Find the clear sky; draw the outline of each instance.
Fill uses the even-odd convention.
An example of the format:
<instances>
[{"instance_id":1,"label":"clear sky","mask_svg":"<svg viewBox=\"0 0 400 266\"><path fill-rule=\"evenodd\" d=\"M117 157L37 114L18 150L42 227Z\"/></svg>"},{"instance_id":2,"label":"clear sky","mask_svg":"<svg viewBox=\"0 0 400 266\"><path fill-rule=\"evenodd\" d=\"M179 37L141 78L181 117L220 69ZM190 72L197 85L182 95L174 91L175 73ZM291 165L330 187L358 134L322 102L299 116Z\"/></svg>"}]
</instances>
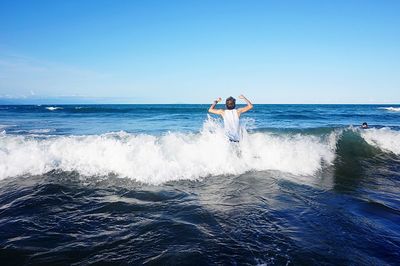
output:
<instances>
[{"instance_id":1,"label":"clear sky","mask_svg":"<svg viewBox=\"0 0 400 266\"><path fill-rule=\"evenodd\" d=\"M242 92L256 103L400 103L400 0L348 0L282 1L188 0L176 1L68 0L62 1L20 0L0 0L0 99L25 99L47 98L54 99L83 98L101 102L142 103L207 103L218 97L238 96Z\"/></svg>"}]
</instances>

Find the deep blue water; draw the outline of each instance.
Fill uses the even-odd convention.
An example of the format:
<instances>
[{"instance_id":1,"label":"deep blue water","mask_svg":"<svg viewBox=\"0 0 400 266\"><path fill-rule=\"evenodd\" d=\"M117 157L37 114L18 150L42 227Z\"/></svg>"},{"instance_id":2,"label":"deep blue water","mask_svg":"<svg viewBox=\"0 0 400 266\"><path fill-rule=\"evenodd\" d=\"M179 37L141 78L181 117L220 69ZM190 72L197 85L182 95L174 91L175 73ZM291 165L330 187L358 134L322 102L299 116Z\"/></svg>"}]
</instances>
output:
<instances>
[{"instance_id":1,"label":"deep blue water","mask_svg":"<svg viewBox=\"0 0 400 266\"><path fill-rule=\"evenodd\" d=\"M213 265L400 265L400 106L392 105L258 105L240 118L248 132L240 144L228 143L222 132L221 119L207 114L208 105L0 105L0 261L5 265L85 265L89 264ZM358 128L362 122L368 122L370 128L365 130Z\"/></svg>"}]
</instances>

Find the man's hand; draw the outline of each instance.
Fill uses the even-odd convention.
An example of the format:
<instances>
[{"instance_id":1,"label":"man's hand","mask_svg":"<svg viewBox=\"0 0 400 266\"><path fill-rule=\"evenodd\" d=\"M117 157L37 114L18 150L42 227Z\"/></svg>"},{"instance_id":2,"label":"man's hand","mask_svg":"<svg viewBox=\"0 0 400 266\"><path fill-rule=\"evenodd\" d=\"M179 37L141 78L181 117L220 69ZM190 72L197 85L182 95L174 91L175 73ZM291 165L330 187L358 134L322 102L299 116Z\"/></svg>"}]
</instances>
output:
<instances>
[{"instance_id":1,"label":"man's hand","mask_svg":"<svg viewBox=\"0 0 400 266\"><path fill-rule=\"evenodd\" d=\"M221 109L215 109L215 105L216 106L218 102L222 101L221 97L218 98L213 102L208 111L209 112L215 114L217 114L222 115L224 111Z\"/></svg>"},{"instance_id":2,"label":"man's hand","mask_svg":"<svg viewBox=\"0 0 400 266\"><path fill-rule=\"evenodd\" d=\"M242 108L239 108L238 110L238 114L244 113L252 109L253 107L252 103L243 95L242 94L237 98L243 99L247 104L247 106Z\"/></svg>"}]
</instances>

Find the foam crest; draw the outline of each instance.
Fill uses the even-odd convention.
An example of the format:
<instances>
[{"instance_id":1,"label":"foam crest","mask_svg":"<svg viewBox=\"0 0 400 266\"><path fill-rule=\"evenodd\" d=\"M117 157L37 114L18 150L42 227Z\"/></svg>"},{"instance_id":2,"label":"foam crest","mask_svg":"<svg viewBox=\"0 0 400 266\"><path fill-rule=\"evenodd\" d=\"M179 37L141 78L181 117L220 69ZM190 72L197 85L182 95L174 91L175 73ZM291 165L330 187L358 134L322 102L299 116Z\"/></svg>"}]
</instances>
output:
<instances>
[{"instance_id":1,"label":"foam crest","mask_svg":"<svg viewBox=\"0 0 400 266\"><path fill-rule=\"evenodd\" d=\"M62 107L47 107L44 109L50 110L48 111L53 111L63 109Z\"/></svg>"},{"instance_id":2,"label":"foam crest","mask_svg":"<svg viewBox=\"0 0 400 266\"><path fill-rule=\"evenodd\" d=\"M381 149L382 150L392 152L398 155L400 155L400 132L398 131L392 130L389 128L380 128L382 129L370 128L372 129L361 130L361 135L368 144L372 145Z\"/></svg>"},{"instance_id":3,"label":"foam crest","mask_svg":"<svg viewBox=\"0 0 400 266\"><path fill-rule=\"evenodd\" d=\"M76 171L85 176L93 176L115 174L121 177L128 177L144 183L158 184L173 180L188 179L192 180L207 176L220 175L240 174L247 171L276 170L290 173L296 175L311 175L322 168L323 163L331 164L334 159L336 138L334 133L325 138L321 137L300 135L276 135L265 133L246 134L240 145L231 143L225 138L222 128L216 120L209 119L205 123L201 132L196 134L170 133L160 137L143 134L129 134L125 132L86 136L55 136L44 138L36 138L28 136L0 135L0 178L29 174L42 174L54 169L66 171Z\"/></svg>"},{"instance_id":4,"label":"foam crest","mask_svg":"<svg viewBox=\"0 0 400 266\"><path fill-rule=\"evenodd\" d=\"M53 129L34 129L26 131L29 133L36 134L41 134L50 133L56 131Z\"/></svg>"},{"instance_id":5,"label":"foam crest","mask_svg":"<svg viewBox=\"0 0 400 266\"><path fill-rule=\"evenodd\" d=\"M381 107L378 109L382 109L393 112L400 112L400 107Z\"/></svg>"}]
</instances>

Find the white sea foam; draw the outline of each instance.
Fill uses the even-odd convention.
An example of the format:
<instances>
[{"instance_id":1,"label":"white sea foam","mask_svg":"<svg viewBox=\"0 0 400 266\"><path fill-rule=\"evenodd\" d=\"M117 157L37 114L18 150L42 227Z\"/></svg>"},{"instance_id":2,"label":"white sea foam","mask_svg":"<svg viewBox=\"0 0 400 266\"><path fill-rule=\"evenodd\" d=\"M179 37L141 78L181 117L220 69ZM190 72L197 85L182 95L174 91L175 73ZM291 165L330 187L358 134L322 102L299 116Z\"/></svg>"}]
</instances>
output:
<instances>
[{"instance_id":1,"label":"white sea foam","mask_svg":"<svg viewBox=\"0 0 400 266\"><path fill-rule=\"evenodd\" d=\"M393 112L400 112L400 107L381 107L378 109L382 109Z\"/></svg>"},{"instance_id":2,"label":"white sea foam","mask_svg":"<svg viewBox=\"0 0 400 266\"><path fill-rule=\"evenodd\" d=\"M63 109L62 107L54 107L50 106L52 107L46 107L47 110L52 111Z\"/></svg>"},{"instance_id":3,"label":"white sea foam","mask_svg":"<svg viewBox=\"0 0 400 266\"><path fill-rule=\"evenodd\" d=\"M54 169L58 169L66 171L76 171L85 176L115 174L122 177L128 177L144 183L159 184L167 181L185 179L193 179L215 175L241 174L247 171L258 170L276 170L297 175L312 175L322 167L323 163L332 164L335 155L336 133L327 138L301 135L276 135L265 133L257 133L246 135L240 145L231 143L224 137L223 130L214 120L209 119L205 124L201 132L197 134L170 133L159 137L144 134L136 135L123 132L99 135L50 137L43 139L26 136L4 135L0 136L0 178L29 174L42 174Z\"/></svg>"},{"instance_id":4,"label":"white sea foam","mask_svg":"<svg viewBox=\"0 0 400 266\"><path fill-rule=\"evenodd\" d=\"M375 146L385 151L393 152L394 153L399 155L400 153L400 132L398 131L392 130L389 128L380 128L382 129L370 128L372 129L361 130L361 135L368 144Z\"/></svg>"},{"instance_id":5,"label":"white sea foam","mask_svg":"<svg viewBox=\"0 0 400 266\"><path fill-rule=\"evenodd\" d=\"M34 129L27 131L30 133L37 134L41 134L53 132L56 130L53 129Z\"/></svg>"}]
</instances>

